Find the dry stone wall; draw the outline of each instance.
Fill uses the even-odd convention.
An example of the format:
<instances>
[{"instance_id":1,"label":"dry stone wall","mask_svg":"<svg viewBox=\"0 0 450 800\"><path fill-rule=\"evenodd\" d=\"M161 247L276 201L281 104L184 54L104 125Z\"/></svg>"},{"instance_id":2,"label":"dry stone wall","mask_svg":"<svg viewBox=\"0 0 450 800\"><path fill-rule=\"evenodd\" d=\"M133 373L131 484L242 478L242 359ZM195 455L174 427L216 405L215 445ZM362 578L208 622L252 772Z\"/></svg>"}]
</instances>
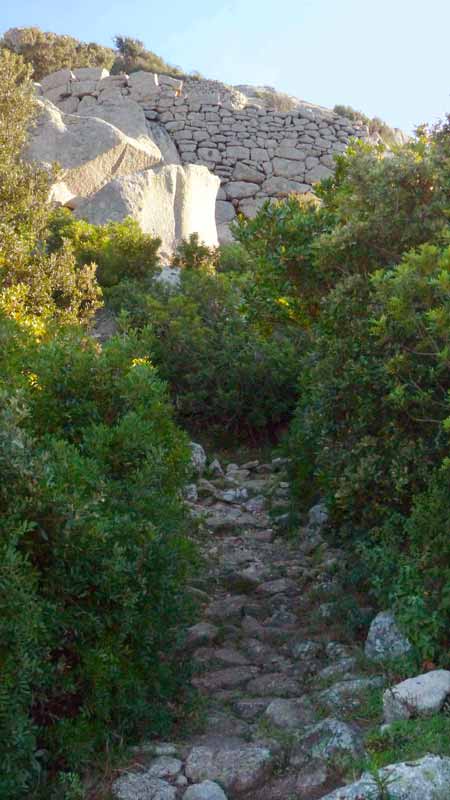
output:
<instances>
[{"instance_id":1,"label":"dry stone wall","mask_svg":"<svg viewBox=\"0 0 450 800\"><path fill-rule=\"evenodd\" d=\"M193 164L203 165L220 178L221 183L217 199L216 216L220 241L226 241L229 236L228 225L238 211L252 217L266 200L285 196L290 193L305 193L310 191L315 182L332 174L334 155L345 150L351 137L368 138L367 129L324 108L305 103L288 112L281 112L258 105L238 90L215 81L188 79L184 81L167 76L140 71L131 75L109 75L106 70L97 67L72 70L62 70L43 79L40 91L65 113L87 116L100 116L113 122L122 109L122 118L132 117L132 108L136 104L143 111L148 137L157 139L166 163Z\"/></svg>"}]
</instances>

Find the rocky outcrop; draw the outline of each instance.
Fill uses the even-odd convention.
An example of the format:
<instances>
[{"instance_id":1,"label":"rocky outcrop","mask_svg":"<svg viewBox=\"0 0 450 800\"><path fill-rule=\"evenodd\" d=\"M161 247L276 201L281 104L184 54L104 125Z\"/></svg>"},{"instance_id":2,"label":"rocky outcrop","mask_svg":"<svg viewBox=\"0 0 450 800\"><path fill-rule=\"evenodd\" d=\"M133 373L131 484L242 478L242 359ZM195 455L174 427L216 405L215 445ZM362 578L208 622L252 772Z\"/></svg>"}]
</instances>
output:
<instances>
[{"instance_id":1,"label":"rocky outcrop","mask_svg":"<svg viewBox=\"0 0 450 800\"><path fill-rule=\"evenodd\" d=\"M150 168L162 161L161 151L150 138L145 139L131 138L113 124L98 117L71 115L62 112L48 100L39 100L40 112L36 126L32 129L26 153L27 158L48 167L57 162L62 168L60 179L74 198L87 197L95 192L112 178Z\"/></svg>"},{"instance_id":2,"label":"rocky outcrop","mask_svg":"<svg viewBox=\"0 0 450 800\"><path fill-rule=\"evenodd\" d=\"M76 119L95 119L109 124L128 138L128 146L158 157L164 164L197 165L205 167L220 179L220 188L217 196L216 217L220 241L230 240L230 224L238 211L252 218L265 201L287 196L291 193L308 193L316 182L331 175L334 165L333 156L345 150L351 137L366 138L368 133L366 128L319 106L297 100L288 112L266 107L271 92L253 94L244 86L245 92L219 82L187 78L183 81L167 76L144 72L112 76L100 68L72 70L65 69L44 78L38 90L62 111ZM142 165L133 170L130 158L120 162L120 175L129 175L149 165ZM46 152L48 160L59 160L60 147L53 153L48 137ZM63 118L63 125L73 133L84 130L71 121ZM60 140L53 131L52 141Z\"/></svg>"},{"instance_id":3,"label":"rocky outcrop","mask_svg":"<svg viewBox=\"0 0 450 800\"><path fill-rule=\"evenodd\" d=\"M161 239L161 257L168 258L173 253L178 243L193 233L200 232L201 238L208 246L217 246L217 237L214 213L215 199L220 181L205 168L197 165L182 166L171 164L144 170L113 179L77 206L75 212L79 216L97 224L104 224L109 221L119 221L129 217L137 220L144 232Z\"/></svg>"}]
</instances>

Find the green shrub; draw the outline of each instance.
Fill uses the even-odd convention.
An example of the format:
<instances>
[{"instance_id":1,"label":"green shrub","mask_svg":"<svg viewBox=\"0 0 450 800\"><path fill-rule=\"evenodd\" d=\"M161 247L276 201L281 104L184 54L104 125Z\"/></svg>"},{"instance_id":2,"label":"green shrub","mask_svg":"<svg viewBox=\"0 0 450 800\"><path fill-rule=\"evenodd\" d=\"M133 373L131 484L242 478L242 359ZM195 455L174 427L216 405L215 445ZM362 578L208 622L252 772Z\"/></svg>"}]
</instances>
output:
<instances>
[{"instance_id":1,"label":"green shrub","mask_svg":"<svg viewBox=\"0 0 450 800\"><path fill-rule=\"evenodd\" d=\"M88 321L100 303L101 294L95 278L95 266L85 262L77 264L69 246L62 247L49 256L44 252L50 208L47 202L49 187L49 176L45 171L22 160L22 151L26 141L28 128L35 116L36 106L29 77L29 71L22 58L8 51L0 49L0 204L2 210L0 225L0 308L9 316L41 332L50 321L67 322Z\"/></svg>"},{"instance_id":2,"label":"green shrub","mask_svg":"<svg viewBox=\"0 0 450 800\"><path fill-rule=\"evenodd\" d=\"M23 796L23 787L32 787L34 770L77 769L88 761L96 750L145 731L165 735L177 710L177 703L187 675L177 648L191 609L184 588L193 563L193 551L186 537L180 489L186 479L189 450L186 438L172 422L165 389L135 336L114 338L101 351L95 343L74 332L64 331L37 345L16 338L15 377L10 366L8 388L3 388L3 412L0 422L1 455L0 460L1 552L0 582L2 690L0 694L1 757L9 772L0 779L0 794L7 799Z\"/></svg>"},{"instance_id":3,"label":"green shrub","mask_svg":"<svg viewBox=\"0 0 450 800\"><path fill-rule=\"evenodd\" d=\"M242 295L237 285L227 276L202 270L183 269L181 273L181 285L178 290L156 285L146 292L136 284L124 284L111 294L111 301L116 308L125 309L128 326L143 328L142 340L146 345L149 356L169 385L178 418L192 426L213 426L219 429L245 432L270 430L285 420L295 402L296 392L298 337L274 333L263 335L249 319L242 307Z\"/></svg>"},{"instance_id":4,"label":"green shrub","mask_svg":"<svg viewBox=\"0 0 450 800\"><path fill-rule=\"evenodd\" d=\"M12 29L13 37L8 30L0 42L0 46L7 48L21 55L33 67L33 77L37 82L47 75L62 68L89 67L104 67L109 70L115 59L115 54L112 49L93 43L84 43L70 36L41 31L38 27L26 27L18 29Z\"/></svg>"},{"instance_id":5,"label":"green shrub","mask_svg":"<svg viewBox=\"0 0 450 800\"><path fill-rule=\"evenodd\" d=\"M384 148L356 142L344 154L336 157L336 170L333 177L323 182L317 190L325 209L334 214L333 226L315 242L315 263L319 273L327 276L330 283L336 283L343 275L356 273L366 275L376 269L395 265L405 252L426 242L441 243L448 226L448 209L450 202L450 161L448 157L449 144L444 125L440 136L438 130L432 137L424 135L400 148L390 158L385 156Z\"/></svg>"},{"instance_id":6,"label":"green shrub","mask_svg":"<svg viewBox=\"0 0 450 800\"><path fill-rule=\"evenodd\" d=\"M171 263L173 267L185 269L200 269L214 271L218 258L218 249L209 247L200 241L198 233L192 233L187 240L183 240L177 247Z\"/></svg>"},{"instance_id":7,"label":"green shrub","mask_svg":"<svg viewBox=\"0 0 450 800\"><path fill-rule=\"evenodd\" d=\"M121 222L112 222L99 226L75 218L71 212L66 209L58 209L53 212L49 225L50 231L46 242L50 252L58 252L65 243L69 243L72 248L78 265L92 262L97 265L97 277L102 286L108 287L117 284L124 278L144 280L152 275L159 268L158 251L162 240L143 233L137 221L129 218Z\"/></svg>"},{"instance_id":8,"label":"green shrub","mask_svg":"<svg viewBox=\"0 0 450 800\"><path fill-rule=\"evenodd\" d=\"M317 268L314 258L315 239L329 229L334 221L334 216L319 205L318 200L310 195L292 195L287 200L265 204L252 220L240 216L232 227L233 235L252 261L251 277L246 286L247 312L261 325L293 324L307 326L316 313L319 300L326 287L324 277Z\"/></svg>"}]
</instances>

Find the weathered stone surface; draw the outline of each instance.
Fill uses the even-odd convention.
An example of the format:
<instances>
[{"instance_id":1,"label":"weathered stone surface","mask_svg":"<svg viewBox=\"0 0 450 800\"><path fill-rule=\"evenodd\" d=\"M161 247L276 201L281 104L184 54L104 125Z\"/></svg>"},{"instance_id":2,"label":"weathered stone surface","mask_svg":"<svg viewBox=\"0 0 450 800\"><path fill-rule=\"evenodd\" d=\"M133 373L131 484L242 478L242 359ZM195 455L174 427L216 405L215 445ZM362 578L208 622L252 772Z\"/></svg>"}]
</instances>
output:
<instances>
[{"instance_id":1,"label":"weathered stone surface","mask_svg":"<svg viewBox=\"0 0 450 800\"><path fill-rule=\"evenodd\" d=\"M216 781L228 791L239 794L253 790L264 783L271 771L273 760L271 752L268 748L247 744L230 749L215 749L211 747L193 747L187 759L185 772L189 779L196 782L207 780Z\"/></svg>"},{"instance_id":2,"label":"weathered stone surface","mask_svg":"<svg viewBox=\"0 0 450 800\"><path fill-rule=\"evenodd\" d=\"M205 470L207 459L206 453L203 447L198 443L192 442L190 443L191 453L191 464L195 473L201 476Z\"/></svg>"},{"instance_id":3,"label":"weathered stone surface","mask_svg":"<svg viewBox=\"0 0 450 800\"><path fill-rule=\"evenodd\" d=\"M303 166L297 161L277 157L273 159L273 171L275 176L282 177L302 182L305 174Z\"/></svg>"},{"instance_id":4,"label":"weathered stone surface","mask_svg":"<svg viewBox=\"0 0 450 800\"><path fill-rule=\"evenodd\" d=\"M450 795L450 758L428 755L418 761L394 764L379 770L379 778L387 783L389 794L391 800L447 800ZM336 790L325 796L320 800L373 800L383 800L382 792L372 776L366 772L359 781Z\"/></svg>"},{"instance_id":5,"label":"weathered stone surface","mask_svg":"<svg viewBox=\"0 0 450 800\"><path fill-rule=\"evenodd\" d=\"M265 180L265 174L254 167L242 162L238 162L234 168L232 177L234 181L246 181L251 183L260 184Z\"/></svg>"},{"instance_id":6,"label":"weathered stone surface","mask_svg":"<svg viewBox=\"0 0 450 800\"><path fill-rule=\"evenodd\" d=\"M311 191L311 186L305 183L292 180L290 180L284 177L270 177L263 183L262 187L265 193L277 197L283 197L293 193L303 194Z\"/></svg>"},{"instance_id":7,"label":"weathered stone surface","mask_svg":"<svg viewBox=\"0 0 450 800\"><path fill-rule=\"evenodd\" d=\"M304 697L293 699L276 699L271 702L264 712L264 718L271 724L278 728L286 730L296 730L309 724L315 720L316 716L311 702L305 695Z\"/></svg>"},{"instance_id":8,"label":"weathered stone surface","mask_svg":"<svg viewBox=\"0 0 450 800\"><path fill-rule=\"evenodd\" d=\"M374 619L371 624L365 646L365 655L372 660L383 660L396 658L405 655L411 651L411 644L400 630L394 616L390 611L380 612Z\"/></svg>"},{"instance_id":9,"label":"weathered stone surface","mask_svg":"<svg viewBox=\"0 0 450 800\"><path fill-rule=\"evenodd\" d=\"M298 682L294 679L287 676L283 673L270 673L254 679L247 686L247 693L256 696L291 697L298 697L301 693L301 688Z\"/></svg>"},{"instance_id":10,"label":"weathered stone surface","mask_svg":"<svg viewBox=\"0 0 450 800\"><path fill-rule=\"evenodd\" d=\"M436 670L408 679L386 690L383 696L383 706L385 723L389 723L399 720L433 715L440 711L446 698L450 695L450 671L444 670Z\"/></svg>"},{"instance_id":11,"label":"weathered stone surface","mask_svg":"<svg viewBox=\"0 0 450 800\"><path fill-rule=\"evenodd\" d=\"M97 81L102 80L109 77L109 72L105 69L101 67L84 67L80 68L73 68L73 74L76 80L83 81Z\"/></svg>"},{"instance_id":12,"label":"weathered stone surface","mask_svg":"<svg viewBox=\"0 0 450 800\"><path fill-rule=\"evenodd\" d=\"M41 79L40 84L42 91L46 94L50 90L60 87L67 87L70 80L74 78L73 72L69 69L62 69L48 75Z\"/></svg>"},{"instance_id":13,"label":"weathered stone surface","mask_svg":"<svg viewBox=\"0 0 450 800\"><path fill-rule=\"evenodd\" d=\"M201 783L195 784L189 787L183 795L183 800L227 800L227 797L221 787L217 783L207 780Z\"/></svg>"},{"instance_id":14,"label":"weathered stone surface","mask_svg":"<svg viewBox=\"0 0 450 800\"><path fill-rule=\"evenodd\" d=\"M243 181L231 181L225 185L225 189L227 196L231 199L239 199L254 196L259 189L259 184Z\"/></svg>"},{"instance_id":15,"label":"weathered stone surface","mask_svg":"<svg viewBox=\"0 0 450 800\"><path fill-rule=\"evenodd\" d=\"M364 754L363 739L361 733L348 724L332 718L328 718L313 726L308 727L303 735L298 741L292 752L291 761L292 766L301 766L309 761L311 757L328 761L340 756L350 756L354 758L361 758Z\"/></svg>"},{"instance_id":16,"label":"weathered stone surface","mask_svg":"<svg viewBox=\"0 0 450 800\"><path fill-rule=\"evenodd\" d=\"M360 705L361 701L371 689L380 688L385 684L385 678L381 676L373 676L375 677L356 678L340 682L321 692L319 696L321 702L326 704L330 709L337 710L344 708L356 708Z\"/></svg>"},{"instance_id":17,"label":"weathered stone surface","mask_svg":"<svg viewBox=\"0 0 450 800\"><path fill-rule=\"evenodd\" d=\"M166 165L113 179L77 207L76 214L95 224L104 224L109 221L120 221L130 216L138 221L143 231L161 239L161 255L169 259L180 241L188 238L193 233L198 233L200 239L209 246L217 246L217 234L214 215L215 201L219 180L204 167L195 165L183 167L176 165Z\"/></svg>"},{"instance_id":18,"label":"weathered stone surface","mask_svg":"<svg viewBox=\"0 0 450 800\"><path fill-rule=\"evenodd\" d=\"M146 773L148 776L156 778L169 778L177 776L181 772L183 764L179 759L170 756L162 755L153 761L149 767Z\"/></svg>"},{"instance_id":19,"label":"weathered stone surface","mask_svg":"<svg viewBox=\"0 0 450 800\"><path fill-rule=\"evenodd\" d=\"M258 668L245 666L237 666L205 673L192 679L193 685L200 690L211 693L223 689L232 689L244 686L258 673Z\"/></svg>"},{"instance_id":20,"label":"weathered stone surface","mask_svg":"<svg viewBox=\"0 0 450 800\"><path fill-rule=\"evenodd\" d=\"M216 203L216 220L218 224L230 222L236 216L236 212L233 203L219 200Z\"/></svg>"},{"instance_id":21,"label":"weathered stone surface","mask_svg":"<svg viewBox=\"0 0 450 800\"><path fill-rule=\"evenodd\" d=\"M214 642L219 633L218 628L213 624L206 622L200 622L189 628L187 634L186 646L191 649Z\"/></svg>"},{"instance_id":22,"label":"weathered stone surface","mask_svg":"<svg viewBox=\"0 0 450 800\"><path fill-rule=\"evenodd\" d=\"M119 800L176 800L176 789L164 781L153 777L145 773L130 773L122 776L113 783L112 790L113 797Z\"/></svg>"},{"instance_id":23,"label":"weathered stone surface","mask_svg":"<svg viewBox=\"0 0 450 800\"><path fill-rule=\"evenodd\" d=\"M152 100L159 91L159 83L157 75L144 71L138 71L131 74L128 79L128 83L130 88L130 97L138 102L144 102L148 100Z\"/></svg>"},{"instance_id":24,"label":"weathered stone surface","mask_svg":"<svg viewBox=\"0 0 450 800\"><path fill-rule=\"evenodd\" d=\"M95 192L113 177L124 175L154 166L161 160L161 155L157 147L149 140L145 145L128 137L112 125L97 118L64 114L46 100L40 102L40 114L36 125L31 131L28 145L25 152L27 159L48 166L57 161L64 171L60 177L74 195L84 198Z\"/></svg>"}]
</instances>

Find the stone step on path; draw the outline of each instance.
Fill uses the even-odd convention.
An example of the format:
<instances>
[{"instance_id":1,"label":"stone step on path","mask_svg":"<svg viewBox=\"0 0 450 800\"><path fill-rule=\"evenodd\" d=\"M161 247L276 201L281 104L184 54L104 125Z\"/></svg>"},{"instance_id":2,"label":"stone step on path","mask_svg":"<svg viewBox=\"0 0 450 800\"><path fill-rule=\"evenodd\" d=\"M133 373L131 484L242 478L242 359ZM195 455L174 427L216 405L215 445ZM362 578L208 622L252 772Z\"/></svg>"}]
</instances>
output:
<instances>
[{"instance_id":1,"label":"stone step on path","mask_svg":"<svg viewBox=\"0 0 450 800\"><path fill-rule=\"evenodd\" d=\"M349 646L340 632L337 620L321 612L321 601L333 598L337 589L336 564L344 555L325 544L320 532L327 519L325 509L319 505L310 511L309 520L296 541L292 543L273 526L273 516L283 517L290 502L285 460L277 459L268 464L252 463L228 465L226 470L217 462L186 491L191 512L204 528L201 542L207 573L195 589L203 600L202 620L190 629L186 643L198 667L192 683L206 701L204 729L186 741L154 746L153 755L140 772L122 775L112 787L115 800L269 800L316 800L344 783L335 763L342 756L362 757L364 751L362 729L338 717L347 706L358 708L358 700L371 685L380 685L383 679L357 675L357 646ZM320 688L331 679L336 681L329 689ZM199 473L204 473L204 460L199 458Z\"/></svg>"}]
</instances>

